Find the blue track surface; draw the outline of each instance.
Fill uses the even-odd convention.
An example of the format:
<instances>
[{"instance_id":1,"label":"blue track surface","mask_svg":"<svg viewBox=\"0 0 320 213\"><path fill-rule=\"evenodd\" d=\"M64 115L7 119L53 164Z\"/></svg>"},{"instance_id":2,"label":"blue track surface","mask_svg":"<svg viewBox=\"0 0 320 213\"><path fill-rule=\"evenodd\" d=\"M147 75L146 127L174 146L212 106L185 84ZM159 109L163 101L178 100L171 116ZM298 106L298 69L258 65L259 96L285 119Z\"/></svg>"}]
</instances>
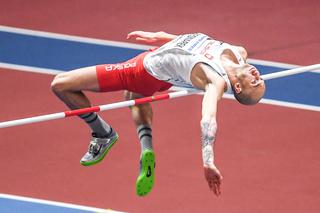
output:
<instances>
[{"instance_id":1,"label":"blue track surface","mask_svg":"<svg viewBox=\"0 0 320 213\"><path fill-rule=\"evenodd\" d=\"M99 45L94 44L56 39L25 35L0 31L0 44L1 48L0 55L0 61L7 63L24 65L37 67L64 70L69 70L81 67L86 66L104 63L113 63L129 59L130 58L141 52L141 50L111 46Z\"/></svg>"},{"instance_id":2,"label":"blue track surface","mask_svg":"<svg viewBox=\"0 0 320 213\"><path fill-rule=\"evenodd\" d=\"M1 48L0 55L0 62L44 68L63 70L67 71L76 68L98 64L110 63L114 63L126 60L141 52L141 50L106 45L102 45L73 41L35 36L26 35L8 32L0 32L0 44ZM265 98L270 99L314 106L320 106L320 75L316 73L306 73L267 81L267 89ZM272 66L266 66L255 64L262 74L283 70L283 68Z\"/></svg>"},{"instance_id":3,"label":"blue track surface","mask_svg":"<svg viewBox=\"0 0 320 213\"><path fill-rule=\"evenodd\" d=\"M57 205L52 205L41 203L28 201L18 200L16 199L0 198L0 212L3 213L21 213L25 212L40 213L55 213L59 212L68 213L91 213L95 211L84 210L77 208L65 207Z\"/></svg>"}]
</instances>

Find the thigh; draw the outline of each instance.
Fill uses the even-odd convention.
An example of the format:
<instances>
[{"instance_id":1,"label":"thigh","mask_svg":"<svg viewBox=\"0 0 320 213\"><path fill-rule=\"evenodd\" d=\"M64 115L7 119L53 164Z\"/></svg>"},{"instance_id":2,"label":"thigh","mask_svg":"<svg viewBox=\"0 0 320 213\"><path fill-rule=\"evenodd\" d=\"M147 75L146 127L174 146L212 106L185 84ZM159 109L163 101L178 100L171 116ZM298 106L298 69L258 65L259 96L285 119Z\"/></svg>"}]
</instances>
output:
<instances>
[{"instance_id":1,"label":"thigh","mask_svg":"<svg viewBox=\"0 0 320 213\"><path fill-rule=\"evenodd\" d=\"M99 86L100 86L100 91L105 92L124 90L128 90L136 92L139 92L137 85L144 83L143 79L140 78L140 73L144 70L143 63L143 59L147 52L141 54L125 62L114 64L110 64L98 65L96 68Z\"/></svg>"},{"instance_id":2,"label":"thigh","mask_svg":"<svg viewBox=\"0 0 320 213\"><path fill-rule=\"evenodd\" d=\"M93 91L98 92L99 90L99 85L97 76L96 71L96 67L94 66L90 66L92 67L87 67L78 69L63 73L58 75L57 78L64 83L66 89L70 90L71 91L78 91L82 90L87 91Z\"/></svg>"}]
</instances>

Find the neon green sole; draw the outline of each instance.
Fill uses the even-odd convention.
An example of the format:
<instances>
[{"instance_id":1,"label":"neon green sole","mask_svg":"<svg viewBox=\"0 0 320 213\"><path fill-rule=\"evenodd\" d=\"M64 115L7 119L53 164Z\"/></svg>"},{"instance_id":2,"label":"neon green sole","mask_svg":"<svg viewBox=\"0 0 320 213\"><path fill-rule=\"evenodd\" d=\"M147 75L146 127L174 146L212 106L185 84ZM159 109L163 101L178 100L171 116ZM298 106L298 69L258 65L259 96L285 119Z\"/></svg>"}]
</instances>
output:
<instances>
[{"instance_id":1,"label":"neon green sole","mask_svg":"<svg viewBox=\"0 0 320 213\"><path fill-rule=\"evenodd\" d=\"M106 155L108 152L117 141L118 141L119 137L117 134L117 137L112 141L110 146L104 151L100 158L99 158L94 161L88 162L84 162L80 161L80 164L84 166L91 166L96 164L103 160Z\"/></svg>"},{"instance_id":2,"label":"neon green sole","mask_svg":"<svg viewBox=\"0 0 320 213\"><path fill-rule=\"evenodd\" d=\"M152 189L154 185L155 169L155 156L154 151L150 150L145 150L147 151L143 151L141 158L141 170L136 182L136 192L138 196L144 196L148 194Z\"/></svg>"}]
</instances>

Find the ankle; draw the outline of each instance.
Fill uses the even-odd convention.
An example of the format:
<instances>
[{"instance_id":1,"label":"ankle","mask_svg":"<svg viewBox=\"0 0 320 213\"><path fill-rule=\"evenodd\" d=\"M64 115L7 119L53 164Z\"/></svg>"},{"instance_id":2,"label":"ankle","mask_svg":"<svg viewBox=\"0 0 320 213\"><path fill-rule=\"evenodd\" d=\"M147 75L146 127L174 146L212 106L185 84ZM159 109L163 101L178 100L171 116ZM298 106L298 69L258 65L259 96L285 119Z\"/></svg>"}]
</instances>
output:
<instances>
[{"instance_id":1,"label":"ankle","mask_svg":"<svg viewBox=\"0 0 320 213\"><path fill-rule=\"evenodd\" d=\"M141 150L142 152L146 150L153 150L152 141L152 130L150 125L146 124L142 124L137 127L137 131L141 146Z\"/></svg>"}]
</instances>

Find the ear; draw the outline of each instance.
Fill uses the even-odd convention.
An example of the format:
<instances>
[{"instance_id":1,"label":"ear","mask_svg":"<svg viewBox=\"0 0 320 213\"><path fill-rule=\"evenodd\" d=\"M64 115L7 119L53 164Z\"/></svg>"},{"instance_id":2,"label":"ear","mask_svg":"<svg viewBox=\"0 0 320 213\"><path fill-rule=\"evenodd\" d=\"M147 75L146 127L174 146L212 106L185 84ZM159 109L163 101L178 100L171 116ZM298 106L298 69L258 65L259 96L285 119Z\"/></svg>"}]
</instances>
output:
<instances>
[{"instance_id":1,"label":"ear","mask_svg":"<svg viewBox=\"0 0 320 213\"><path fill-rule=\"evenodd\" d=\"M238 82L234 84L234 89L237 94L241 93L242 90L241 86L239 82Z\"/></svg>"}]
</instances>

